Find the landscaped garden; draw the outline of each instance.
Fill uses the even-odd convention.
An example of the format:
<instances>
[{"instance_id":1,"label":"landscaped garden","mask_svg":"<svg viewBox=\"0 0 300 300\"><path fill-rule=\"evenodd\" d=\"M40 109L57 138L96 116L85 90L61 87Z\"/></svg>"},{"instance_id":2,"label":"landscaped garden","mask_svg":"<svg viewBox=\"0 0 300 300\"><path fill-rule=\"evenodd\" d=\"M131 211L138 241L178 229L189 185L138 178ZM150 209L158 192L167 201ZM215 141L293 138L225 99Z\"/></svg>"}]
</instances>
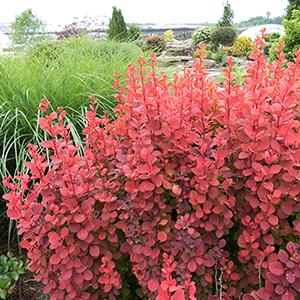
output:
<instances>
[{"instance_id":1,"label":"landscaped garden","mask_svg":"<svg viewBox=\"0 0 300 300\"><path fill-rule=\"evenodd\" d=\"M255 40L238 34L239 30L233 20L234 14L229 3L225 3L223 15L217 24L196 29L189 39L177 40L173 30L145 36L138 24L125 24L121 10L114 7L106 39L92 39L86 31L70 26L58 33L56 38L34 34L44 26L28 9L12 23L13 48L0 56L0 198L0 299L83 299L137 299L180 300L191 299L300 300L300 5L299 1L290 1L283 23L285 35L262 30ZM25 29L30 24L30 35Z\"/></svg>"}]
</instances>

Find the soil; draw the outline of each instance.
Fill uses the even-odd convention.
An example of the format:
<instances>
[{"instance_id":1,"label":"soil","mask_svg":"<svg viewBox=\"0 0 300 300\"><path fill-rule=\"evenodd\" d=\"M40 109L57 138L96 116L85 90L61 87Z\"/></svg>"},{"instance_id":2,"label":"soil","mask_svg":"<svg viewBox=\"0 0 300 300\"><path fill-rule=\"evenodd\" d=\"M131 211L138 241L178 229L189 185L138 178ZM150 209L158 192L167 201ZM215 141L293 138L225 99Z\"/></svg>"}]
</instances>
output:
<instances>
[{"instance_id":1,"label":"soil","mask_svg":"<svg viewBox=\"0 0 300 300\"><path fill-rule=\"evenodd\" d=\"M7 300L47 300L49 299L48 295L44 294L43 293L43 285L38 282L34 280L34 275L28 271L26 273L22 275L17 283L13 293L10 297L7 298Z\"/></svg>"},{"instance_id":2,"label":"soil","mask_svg":"<svg viewBox=\"0 0 300 300\"><path fill-rule=\"evenodd\" d=\"M34 280L34 275L30 271L26 270L25 274L21 275L14 289L13 294L7 297L7 300L48 300L50 296L43 294L43 285L38 282ZM8 220L3 216L0 225L0 254L6 254L8 250L8 241L7 237L8 233ZM20 256L17 239L16 238L16 233L14 230L12 234L12 239L10 247L10 251L12 251L16 257L19 257L25 261L26 257L26 253L22 251L22 255ZM1 206L1 210L3 209Z\"/></svg>"}]
</instances>

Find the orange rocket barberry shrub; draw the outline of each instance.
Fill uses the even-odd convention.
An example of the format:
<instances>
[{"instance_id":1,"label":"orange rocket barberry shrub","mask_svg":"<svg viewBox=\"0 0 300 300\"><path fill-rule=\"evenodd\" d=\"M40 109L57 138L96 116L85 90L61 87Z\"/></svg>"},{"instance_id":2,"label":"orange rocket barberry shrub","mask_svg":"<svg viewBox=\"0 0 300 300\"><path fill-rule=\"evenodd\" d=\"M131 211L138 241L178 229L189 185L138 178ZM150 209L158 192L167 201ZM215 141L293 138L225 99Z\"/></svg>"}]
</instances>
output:
<instances>
[{"instance_id":1,"label":"orange rocket barberry shrub","mask_svg":"<svg viewBox=\"0 0 300 300\"><path fill-rule=\"evenodd\" d=\"M94 102L85 116L86 125L83 151L79 152L70 139L69 127L64 125L64 111L48 114L46 100L42 101L41 108L46 114L40 121L40 127L49 133L50 139L37 146L29 146L32 161L26 163L29 173L20 175L16 180L6 179L4 184L12 190L6 195L9 216L18 221L19 233L22 237L22 246L28 250L30 268L45 285L45 291L52 293L52 299L121 299L122 275L117 271L121 257L128 257L133 273L147 298L161 300L212 299L278 299L293 300L300 292L300 219L300 50L294 63L286 63L283 53L279 51L278 60L270 66L263 56L264 40L258 37L247 71L245 84L235 84L232 74L233 63L230 58L225 73L226 80L222 87L210 81L202 65L205 56L201 50L191 69L184 69L182 77L176 74L170 82L166 75L155 71L155 56L149 64L140 59L137 67L129 66L124 86L120 87L118 77L115 84L119 103L115 110L116 120L98 117Z\"/></svg>"}]
</instances>

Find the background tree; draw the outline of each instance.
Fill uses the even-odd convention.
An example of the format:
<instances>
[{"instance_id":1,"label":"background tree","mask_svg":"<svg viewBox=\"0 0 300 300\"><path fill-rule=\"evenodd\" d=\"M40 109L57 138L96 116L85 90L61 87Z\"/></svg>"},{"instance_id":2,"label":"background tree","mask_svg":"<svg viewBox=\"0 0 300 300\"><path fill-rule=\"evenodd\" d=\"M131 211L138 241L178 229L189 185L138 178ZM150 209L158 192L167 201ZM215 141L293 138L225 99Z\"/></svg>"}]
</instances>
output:
<instances>
[{"instance_id":1,"label":"background tree","mask_svg":"<svg viewBox=\"0 0 300 300\"><path fill-rule=\"evenodd\" d=\"M285 19L284 21L285 33L284 39L283 37L285 43L284 50L289 60L293 60L295 56L294 55L294 51L299 49L300 47L300 10L293 10L293 11L292 15L290 19Z\"/></svg>"},{"instance_id":2,"label":"background tree","mask_svg":"<svg viewBox=\"0 0 300 300\"><path fill-rule=\"evenodd\" d=\"M288 3L289 1L287 9L287 14L286 18L289 19L290 19L292 18L292 14L293 10L300 10L300 0L289 0Z\"/></svg>"},{"instance_id":3,"label":"background tree","mask_svg":"<svg viewBox=\"0 0 300 300\"><path fill-rule=\"evenodd\" d=\"M12 29L11 38L13 44L19 45L23 45L30 44L42 39L43 35L37 34L45 30L45 26L44 22L34 15L31 9L26 9L21 15L17 16L15 20L11 24L11 31Z\"/></svg>"},{"instance_id":4,"label":"background tree","mask_svg":"<svg viewBox=\"0 0 300 300\"><path fill-rule=\"evenodd\" d=\"M229 2L227 1L224 6L223 15L221 19L218 24L221 27L229 27L233 25L234 12L233 11Z\"/></svg>"},{"instance_id":5,"label":"background tree","mask_svg":"<svg viewBox=\"0 0 300 300\"><path fill-rule=\"evenodd\" d=\"M257 17L252 17L247 20L242 21L236 24L239 27L249 27L261 25L268 24L282 24L282 22L284 18L284 16L280 16L271 18L272 17L268 18L265 16L255 16Z\"/></svg>"},{"instance_id":6,"label":"background tree","mask_svg":"<svg viewBox=\"0 0 300 300\"><path fill-rule=\"evenodd\" d=\"M127 29L126 24L124 20L124 18L120 9L119 10L115 7L113 7L112 17L109 22L108 37L110 40L114 40L125 41L127 38Z\"/></svg>"},{"instance_id":7,"label":"background tree","mask_svg":"<svg viewBox=\"0 0 300 300\"><path fill-rule=\"evenodd\" d=\"M128 25L128 41L132 42L135 41L142 39L142 32L140 27L136 24L133 23Z\"/></svg>"}]
</instances>

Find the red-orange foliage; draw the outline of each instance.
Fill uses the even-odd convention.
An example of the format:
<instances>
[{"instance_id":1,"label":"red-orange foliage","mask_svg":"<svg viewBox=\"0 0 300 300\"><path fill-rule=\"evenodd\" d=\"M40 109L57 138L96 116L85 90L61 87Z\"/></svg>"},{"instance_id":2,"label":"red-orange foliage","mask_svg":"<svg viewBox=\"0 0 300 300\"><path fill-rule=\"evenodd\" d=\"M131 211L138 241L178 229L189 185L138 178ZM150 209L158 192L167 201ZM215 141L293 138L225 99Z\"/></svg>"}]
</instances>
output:
<instances>
[{"instance_id":1,"label":"red-orange foliage","mask_svg":"<svg viewBox=\"0 0 300 300\"><path fill-rule=\"evenodd\" d=\"M263 55L264 41L258 38L244 85L233 85L232 60L228 59L228 67L225 71L226 81L222 89L210 81L202 65L205 56L201 51L191 70L186 68L182 77L176 74L169 84L166 75L155 72L155 57L151 57L151 63L145 68L146 62L140 59L138 67L129 66L124 87L119 87L117 78L115 86L119 91L116 98L120 103L115 110L116 120L97 117L95 104L91 104L86 116L85 141L83 155L79 155L78 150L71 141L68 127L63 124L65 112L47 114L48 102L43 100L40 107L47 115L40 120L40 127L50 134L50 139L39 146L29 146L32 161L25 164L31 173L18 176L16 184L6 179L5 184L12 190L6 195L9 217L18 220L19 233L23 236L22 246L28 249L30 268L45 285L45 292L52 292L52 299L116 299L122 285L121 277L116 268L119 258L129 255L133 272L148 299L162 300L203 299L294 299L300 292L300 244L295 242L300 238L299 203L300 179L300 108L300 50L294 63L286 63L283 52L273 65L268 65ZM44 153L46 149L51 152L49 161Z\"/></svg>"}]
</instances>

